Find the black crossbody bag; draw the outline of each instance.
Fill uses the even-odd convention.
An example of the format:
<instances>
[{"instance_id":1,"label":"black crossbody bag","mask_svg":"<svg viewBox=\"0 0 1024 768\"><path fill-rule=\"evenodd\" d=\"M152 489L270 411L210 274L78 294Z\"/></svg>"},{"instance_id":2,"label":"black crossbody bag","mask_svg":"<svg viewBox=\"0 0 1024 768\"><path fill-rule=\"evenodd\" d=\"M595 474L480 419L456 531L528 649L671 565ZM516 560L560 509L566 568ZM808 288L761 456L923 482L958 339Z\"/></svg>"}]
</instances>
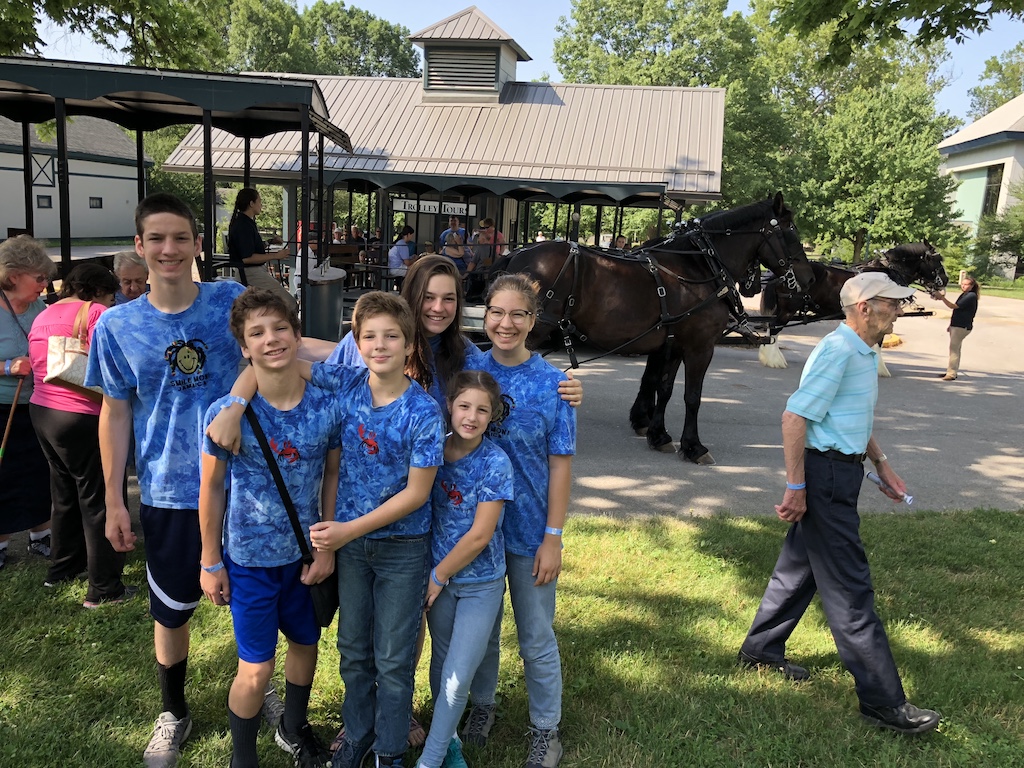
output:
<instances>
[{"instance_id":1,"label":"black crossbody bag","mask_svg":"<svg viewBox=\"0 0 1024 768\"><path fill-rule=\"evenodd\" d=\"M276 484L283 503L287 511L301 554L302 564L311 565L314 561L295 508L283 479L279 466L250 403L245 410L245 414L262 450ZM331 624L339 606L339 595L337 577L333 574L326 579L309 587L318 624L323 628Z\"/></svg>"}]
</instances>

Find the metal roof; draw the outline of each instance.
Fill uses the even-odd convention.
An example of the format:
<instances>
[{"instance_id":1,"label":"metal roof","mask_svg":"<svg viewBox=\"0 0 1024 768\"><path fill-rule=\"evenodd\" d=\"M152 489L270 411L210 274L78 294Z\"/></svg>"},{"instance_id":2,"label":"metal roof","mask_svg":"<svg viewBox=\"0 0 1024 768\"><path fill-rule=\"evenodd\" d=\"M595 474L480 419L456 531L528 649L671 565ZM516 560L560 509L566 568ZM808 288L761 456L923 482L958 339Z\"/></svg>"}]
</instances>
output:
<instances>
[{"instance_id":1,"label":"metal roof","mask_svg":"<svg viewBox=\"0 0 1024 768\"><path fill-rule=\"evenodd\" d=\"M108 121L86 116L79 116L68 121L67 136L69 157L125 165L135 166L137 159L135 142L118 126ZM22 132L19 124L0 116L0 150L22 154ZM33 153L55 154L57 150L55 138L43 140L32 129L30 137ZM146 164L151 166L153 161L147 157Z\"/></svg>"},{"instance_id":2,"label":"metal roof","mask_svg":"<svg viewBox=\"0 0 1024 768\"><path fill-rule=\"evenodd\" d=\"M940 142L938 148L941 154L946 155L957 154L984 146L1009 141L1024 141L1024 95L1023 93Z\"/></svg>"},{"instance_id":3,"label":"metal roof","mask_svg":"<svg viewBox=\"0 0 1024 768\"><path fill-rule=\"evenodd\" d=\"M515 51L519 61L530 61L531 58L508 33L503 30L475 6L471 6L407 37L411 42L419 43L449 42L462 44L467 43L475 45L490 43L498 43L507 45Z\"/></svg>"},{"instance_id":4,"label":"metal roof","mask_svg":"<svg viewBox=\"0 0 1024 768\"><path fill-rule=\"evenodd\" d=\"M663 194L678 200L696 201L720 199L725 90L721 89L507 82L497 104L421 104L422 82L417 79L318 76L330 112L341 117L355 141L351 156L328 144L324 147L327 180L365 179L383 187L435 189L477 188L524 199L548 196L564 200L655 201ZM298 133L282 133L252 143L252 175L267 179L293 179L300 165ZM230 177L242 174L243 141L215 131L213 164L219 175ZM194 171L202 166L202 133L194 129L171 154L164 166L167 170Z\"/></svg>"},{"instance_id":5,"label":"metal roof","mask_svg":"<svg viewBox=\"0 0 1024 768\"><path fill-rule=\"evenodd\" d=\"M130 129L147 131L175 124L202 122L204 110L211 110L213 126L238 136L263 137L288 128L298 127L302 107L308 107L312 126L343 148L351 147L348 134L331 123L323 95L313 79L270 75L228 75L100 64L47 60L19 57L0 57L0 115L18 122L40 123L55 118L55 99L65 98L67 115L87 115L109 120Z\"/></svg>"}]
</instances>

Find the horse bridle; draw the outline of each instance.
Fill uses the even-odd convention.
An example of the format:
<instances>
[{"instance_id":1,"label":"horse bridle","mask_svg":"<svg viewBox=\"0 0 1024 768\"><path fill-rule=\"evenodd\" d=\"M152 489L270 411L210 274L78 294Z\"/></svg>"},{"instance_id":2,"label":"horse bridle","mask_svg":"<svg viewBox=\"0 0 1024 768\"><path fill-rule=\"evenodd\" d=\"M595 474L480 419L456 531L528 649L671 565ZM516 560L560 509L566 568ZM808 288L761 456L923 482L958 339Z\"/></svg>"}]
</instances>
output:
<instances>
[{"instance_id":1,"label":"horse bridle","mask_svg":"<svg viewBox=\"0 0 1024 768\"><path fill-rule=\"evenodd\" d=\"M700 220L694 220L693 225L708 234L720 234L725 235L758 233L763 238L757 252L759 262L776 275L776 279L781 282L791 291L800 291L800 286L792 266L796 256L788 254L782 244L776 245L776 236L785 241L787 233L794 233L796 245L801 248L794 223L784 228L776 216L772 216L766 224L759 229L745 230L734 230L730 228L719 230L707 230ZM770 259L763 254L763 250L767 245L770 251ZM750 272L744 280L751 281Z\"/></svg>"},{"instance_id":2,"label":"horse bridle","mask_svg":"<svg viewBox=\"0 0 1024 768\"><path fill-rule=\"evenodd\" d=\"M777 217L772 216L764 227L754 230L708 230L698 218L689 222L684 230L673 231L665 241L669 242L681 234L691 234L713 273L713 277L699 282L718 282L718 288L692 308L678 315L671 315L668 310L666 289L660 273L665 271L681 282L696 282L675 274L663 267L650 254L659 250L656 246L640 250L636 257L652 276L655 282L661 310L659 320L645 331L615 348L584 362L589 362L614 353L665 326L669 327L664 346L670 346L675 337L670 327L718 300L728 298L740 328L748 327L747 316L735 286L737 279L729 271L720 258L709 235L720 234L725 235L759 233L763 239L757 250L758 261L774 271L777 267L783 270L780 276L791 290L799 290L799 285L790 259L783 248L772 248L777 264L763 258L762 251L766 244L773 243L777 235L785 240L785 231ZM571 317L576 301L580 271L578 265L580 250L578 243L570 242L568 254L555 278L544 295L537 318L542 324L553 325L559 329L572 368L579 368L572 340L573 333L586 342L586 334L578 334ZM561 317L557 318L549 311L550 304L556 300L556 288L571 264L574 268L571 288L563 304ZM795 225L791 224L787 229L795 233Z\"/></svg>"}]
</instances>

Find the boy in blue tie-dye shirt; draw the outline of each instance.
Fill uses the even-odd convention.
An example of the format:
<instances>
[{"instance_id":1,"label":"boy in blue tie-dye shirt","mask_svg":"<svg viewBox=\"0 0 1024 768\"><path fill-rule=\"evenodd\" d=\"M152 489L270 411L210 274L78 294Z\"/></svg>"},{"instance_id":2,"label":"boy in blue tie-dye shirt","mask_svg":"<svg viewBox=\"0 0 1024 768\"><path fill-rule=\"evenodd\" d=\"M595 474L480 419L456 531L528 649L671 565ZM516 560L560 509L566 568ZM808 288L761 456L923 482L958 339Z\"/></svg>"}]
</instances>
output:
<instances>
[{"instance_id":1,"label":"boy in blue tie-dye shirt","mask_svg":"<svg viewBox=\"0 0 1024 768\"><path fill-rule=\"evenodd\" d=\"M199 583L200 536L198 517L201 424L208 407L231 386L242 356L228 326L229 307L244 288L236 283L194 283L191 270L201 247L196 222L191 210L173 195L153 194L137 206L135 249L149 267L150 293L103 313L95 329L85 383L102 387L104 395L99 424L101 456L106 487L106 532L117 552L133 550L136 538L122 493L128 450L134 432L141 501L140 518L146 541L146 559L156 656L163 706L144 756L146 766L173 767L192 726L185 694L190 619L202 595Z\"/></svg>"},{"instance_id":2,"label":"boy in blue tie-dye shirt","mask_svg":"<svg viewBox=\"0 0 1024 768\"><path fill-rule=\"evenodd\" d=\"M232 768L257 767L256 741L265 691L274 669L279 628L288 640L284 713L276 734L277 743L294 756L297 765L325 765L331 756L315 737L306 717L316 663L319 631L308 586L333 576L334 560L330 552L316 550L312 564L305 565L289 515L254 431L245 423L238 455L233 455L205 439L199 513L203 540L201 583L205 594L216 605L230 605L239 657L238 672L229 692L228 707L233 746ZM340 458L340 404L334 395L304 382L295 361L300 342L297 312L278 293L251 287L235 301L231 314L231 330L251 364L260 390L250 404L274 455L303 530L334 515ZM205 417L206 426L235 397L227 395L211 405Z\"/></svg>"}]
</instances>

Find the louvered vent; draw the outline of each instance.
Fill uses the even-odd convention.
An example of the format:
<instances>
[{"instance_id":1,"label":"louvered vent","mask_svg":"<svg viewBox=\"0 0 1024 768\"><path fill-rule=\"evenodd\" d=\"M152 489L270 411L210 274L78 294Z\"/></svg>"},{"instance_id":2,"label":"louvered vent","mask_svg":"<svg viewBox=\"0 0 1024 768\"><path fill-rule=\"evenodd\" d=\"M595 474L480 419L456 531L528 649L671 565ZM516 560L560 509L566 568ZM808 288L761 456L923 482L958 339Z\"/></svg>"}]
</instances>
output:
<instances>
[{"instance_id":1,"label":"louvered vent","mask_svg":"<svg viewBox=\"0 0 1024 768\"><path fill-rule=\"evenodd\" d=\"M498 49L490 49L440 48L430 47L427 52L427 64L425 78L425 86L430 89L460 90L471 89L496 89L498 65Z\"/></svg>"}]
</instances>

